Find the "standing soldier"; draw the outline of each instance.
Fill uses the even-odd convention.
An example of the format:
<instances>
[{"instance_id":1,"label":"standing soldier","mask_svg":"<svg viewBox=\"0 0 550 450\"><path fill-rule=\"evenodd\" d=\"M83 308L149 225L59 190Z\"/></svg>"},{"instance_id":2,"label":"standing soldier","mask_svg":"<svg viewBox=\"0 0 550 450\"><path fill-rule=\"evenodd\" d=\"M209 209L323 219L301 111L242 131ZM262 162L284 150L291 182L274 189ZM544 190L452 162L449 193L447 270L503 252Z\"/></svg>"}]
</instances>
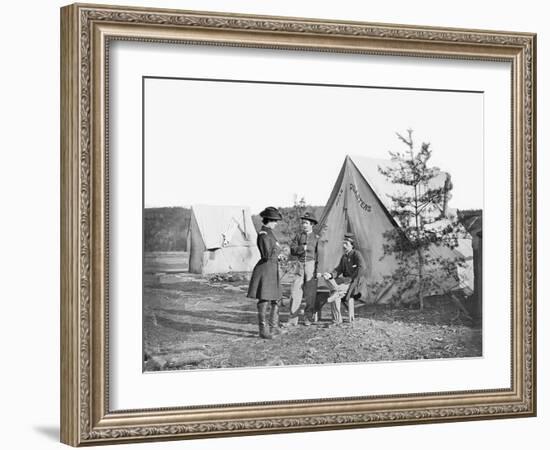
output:
<instances>
[{"instance_id":1,"label":"standing soldier","mask_svg":"<svg viewBox=\"0 0 550 450\"><path fill-rule=\"evenodd\" d=\"M247 297L257 299L257 303L259 330L260 337L266 339L272 339L275 334L280 334L279 321L279 302L282 296L278 263L280 256L280 251L279 244L273 232L278 221L282 219L280 212L275 207L267 207L260 213L263 225L261 229L258 233L257 242L261 257L253 271L250 282ZM267 320L268 308L271 303L269 319L269 329Z\"/></svg>"},{"instance_id":2,"label":"standing soldier","mask_svg":"<svg viewBox=\"0 0 550 450\"><path fill-rule=\"evenodd\" d=\"M307 212L301 217L302 231L296 235L291 244L291 255L296 256L298 258L294 281L291 288L290 315L286 326L294 326L298 324L298 319L301 302L305 299L304 321L304 325L309 326L313 319L317 289L318 242L320 237L313 232L313 228L318 222L313 213Z\"/></svg>"}]
</instances>

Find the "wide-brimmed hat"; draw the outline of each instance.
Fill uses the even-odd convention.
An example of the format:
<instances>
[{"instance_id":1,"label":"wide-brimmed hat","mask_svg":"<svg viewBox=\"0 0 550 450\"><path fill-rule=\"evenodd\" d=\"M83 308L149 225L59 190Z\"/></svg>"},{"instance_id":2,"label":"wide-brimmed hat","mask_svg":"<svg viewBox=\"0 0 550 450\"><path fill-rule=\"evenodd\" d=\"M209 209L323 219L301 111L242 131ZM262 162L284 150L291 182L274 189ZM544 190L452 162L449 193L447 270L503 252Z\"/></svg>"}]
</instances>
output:
<instances>
[{"instance_id":1,"label":"wide-brimmed hat","mask_svg":"<svg viewBox=\"0 0 550 450\"><path fill-rule=\"evenodd\" d=\"M315 216L312 212L306 212L299 218L302 220L307 220L313 223L313 224L317 224L318 222L318 221Z\"/></svg>"},{"instance_id":2,"label":"wide-brimmed hat","mask_svg":"<svg viewBox=\"0 0 550 450\"><path fill-rule=\"evenodd\" d=\"M266 207L262 212L261 210L260 215L262 218L279 221L277 220L282 220L282 216L278 209L270 206L271 207Z\"/></svg>"},{"instance_id":3,"label":"wide-brimmed hat","mask_svg":"<svg viewBox=\"0 0 550 450\"><path fill-rule=\"evenodd\" d=\"M343 240L346 241L350 242L353 245L355 245L355 235L352 233L345 233L344 238Z\"/></svg>"}]
</instances>

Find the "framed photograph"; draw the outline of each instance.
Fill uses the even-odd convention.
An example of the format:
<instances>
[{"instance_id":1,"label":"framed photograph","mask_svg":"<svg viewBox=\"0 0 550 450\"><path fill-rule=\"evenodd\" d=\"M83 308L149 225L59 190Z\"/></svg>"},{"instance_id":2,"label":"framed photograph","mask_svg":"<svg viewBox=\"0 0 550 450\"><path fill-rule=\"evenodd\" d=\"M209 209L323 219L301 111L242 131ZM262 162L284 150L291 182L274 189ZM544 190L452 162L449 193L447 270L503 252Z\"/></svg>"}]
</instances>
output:
<instances>
[{"instance_id":1,"label":"framed photograph","mask_svg":"<svg viewBox=\"0 0 550 450\"><path fill-rule=\"evenodd\" d=\"M529 33L444 28L75 4L61 9L61 323L61 441L74 446L99 444L532 416L536 414L535 278L536 274L535 145L536 35Z\"/></svg>"}]
</instances>

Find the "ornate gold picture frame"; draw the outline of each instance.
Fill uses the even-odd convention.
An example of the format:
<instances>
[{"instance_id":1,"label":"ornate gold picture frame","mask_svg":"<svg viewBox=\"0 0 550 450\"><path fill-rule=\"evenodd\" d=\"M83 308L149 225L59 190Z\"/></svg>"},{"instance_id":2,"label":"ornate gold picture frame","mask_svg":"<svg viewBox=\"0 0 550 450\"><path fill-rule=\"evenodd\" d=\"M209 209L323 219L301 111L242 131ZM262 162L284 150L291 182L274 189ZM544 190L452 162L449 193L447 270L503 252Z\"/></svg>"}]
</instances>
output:
<instances>
[{"instance_id":1,"label":"ornate gold picture frame","mask_svg":"<svg viewBox=\"0 0 550 450\"><path fill-rule=\"evenodd\" d=\"M61 441L73 446L169 439L186 439L238 435L322 430L361 427L534 416L536 412L536 126L535 101L536 75L536 35L528 33L440 28L217 13L75 4L61 8ZM388 56L446 60L507 62L511 68L511 149L502 149L502 159L511 158L511 212L510 387L495 389L417 392L402 394L302 399L214 404L115 410L110 405L109 365L109 300L110 271L109 214L110 159L109 82L110 46L118 40L164 44L198 45L296 51Z\"/></svg>"}]
</instances>

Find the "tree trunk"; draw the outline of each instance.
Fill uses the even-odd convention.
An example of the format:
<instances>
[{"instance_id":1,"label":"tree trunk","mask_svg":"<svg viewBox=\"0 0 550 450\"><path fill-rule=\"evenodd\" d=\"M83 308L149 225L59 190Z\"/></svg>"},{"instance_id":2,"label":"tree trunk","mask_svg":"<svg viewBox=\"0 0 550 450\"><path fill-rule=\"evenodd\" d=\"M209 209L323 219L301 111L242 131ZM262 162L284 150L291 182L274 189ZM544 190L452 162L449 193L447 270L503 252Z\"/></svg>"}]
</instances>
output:
<instances>
[{"instance_id":1,"label":"tree trunk","mask_svg":"<svg viewBox=\"0 0 550 450\"><path fill-rule=\"evenodd\" d=\"M420 305L420 310L423 310L424 305L423 284L423 263L422 250L420 246L420 239L421 237L420 232L419 213L420 215L418 204L418 187L415 183L414 190L414 197L415 219L415 227L417 244L418 268L418 297Z\"/></svg>"},{"instance_id":2,"label":"tree trunk","mask_svg":"<svg viewBox=\"0 0 550 450\"><path fill-rule=\"evenodd\" d=\"M423 260L421 250L420 248L418 251L418 287L419 285L418 293L418 297L420 305L420 310L423 310L424 304L423 282Z\"/></svg>"}]
</instances>

